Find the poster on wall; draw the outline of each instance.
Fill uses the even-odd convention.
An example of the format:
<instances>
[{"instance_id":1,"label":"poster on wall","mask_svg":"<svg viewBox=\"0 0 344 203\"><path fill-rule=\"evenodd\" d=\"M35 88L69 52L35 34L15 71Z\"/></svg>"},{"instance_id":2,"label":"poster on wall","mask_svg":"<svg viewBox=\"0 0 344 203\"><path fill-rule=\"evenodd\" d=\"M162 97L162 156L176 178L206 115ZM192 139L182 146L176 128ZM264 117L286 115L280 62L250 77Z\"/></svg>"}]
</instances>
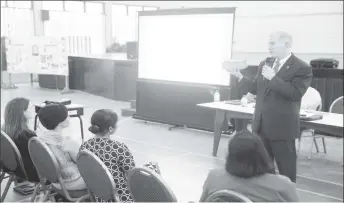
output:
<instances>
[{"instance_id":1,"label":"poster on wall","mask_svg":"<svg viewBox=\"0 0 344 203\"><path fill-rule=\"evenodd\" d=\"M31 37L27 38L23 37L19 38L8 38L6 42L7 68L8 72L13 74L18 73L31 73L36 74L57 75L61 75L68 76L68 55L66 51L66 40L63 38L46 37Z\"/></svg>"}]
</instances>

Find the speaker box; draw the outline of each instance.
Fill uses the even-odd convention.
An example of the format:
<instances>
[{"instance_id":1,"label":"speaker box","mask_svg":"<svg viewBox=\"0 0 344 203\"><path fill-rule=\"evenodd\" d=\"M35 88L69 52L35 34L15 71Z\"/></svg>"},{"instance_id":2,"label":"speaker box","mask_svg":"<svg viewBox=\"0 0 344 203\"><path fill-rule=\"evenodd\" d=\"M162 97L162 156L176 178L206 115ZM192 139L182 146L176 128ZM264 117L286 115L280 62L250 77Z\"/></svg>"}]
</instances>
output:
<instances>
[{"instance_id":1,"label":"speaker box","mask_svg":"<svg viewBox=\"0 0 344 203\"><path fill-rule=\"evenodd\" d=\"M42 21L46 21L50 20L50 14L48 10L42 10L41 13L41 19Z\"/></svg>"}]
</instances>

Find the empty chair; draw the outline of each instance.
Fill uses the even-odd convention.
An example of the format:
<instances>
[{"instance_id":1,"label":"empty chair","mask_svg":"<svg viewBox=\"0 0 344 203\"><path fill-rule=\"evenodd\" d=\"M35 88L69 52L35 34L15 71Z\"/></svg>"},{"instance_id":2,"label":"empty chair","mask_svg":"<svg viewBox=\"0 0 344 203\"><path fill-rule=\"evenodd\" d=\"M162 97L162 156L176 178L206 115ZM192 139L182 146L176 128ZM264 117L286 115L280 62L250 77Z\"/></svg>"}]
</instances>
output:
<instances>
[{"instance_id":1,"label":"empty chair","mask_svg":"<svg viewBox=\"0 0 344 203\"><path fill-rule=\"evenodd\" d=\"M338 98L331 104L331 105L329 109L329 112L333 113L342 114L344 113L343 110L343 99L344 97L342 96ZM341 165L343 166L343 159L342 157L342 161Z\"/></svg>"},{"instance_id":2,"label":"empty chair","mask_svg":"<svg viewBox=\"0 0 344 203\"><path fill-rule=\"evenodd\" d=\"M103 200L106 201L115 201L119 198L116 197L116 186L114 182L113 177L106 166L104 164L97 156L88 150L83 150L79 152L77 159L77 163L80 173L84 180L87 186L90 195L86 195L77 201L82 201L88 198L90 198L92 202Z\"/></svg>"},{"instance_id":3,"label":"empty chair","mask_svg":"<svg viewBox=\"0 0 344 203\"><path fill-rule=\"evenodd\" d=\"M302 99L301 105L301 109L304 110L321 111L322 109L322 100L320 94L317 90L312 87L309 87L304 95ZM298 140L298 147L297 151L299 152L301 145L302 138L307 137L311 137L312 141L311 146L309 150L308 159L311 159L313 146L315 145L317 153L319 153L319 148L316 139L318 138L322 138L323 147L324 149L324 153L326 153L326 149L325 138L317 135L315 135L315 131L312 129L307 129L303 128L301 132L300 138ZM309 133L309 136L305 135Z\"/></svg>"},{"instance_id":4,"label":"empty chair","mask_svg":"<svg viewBox=\"0 0 344 203\"><path fill-rule=\"evenodd\" d=\"M342 96L338 98L331 104L331 105L329 109L329 113L330 112L332 113L343 114L343 96Z\"/></svg>"},{"instance_id":5,"label":"empty chair","mask_svg":"<svg viewBox=\"0 0 344 203\"><path fill-rule=\"evenodd\" d=\"M174 194L161 177L157 174L151 170L144 168L135 168L130 170L128 174L128 179L129 189L132 196L135 202L176 202L177 200Z\"/></svg>"},{"instance_id":6,"label":"empty chair","mask_svg":"<svg viewBox=\"0 0 344 203\"><path fill-rule=\"evenodd\" d=\"M19 177L25 180L29 180L22 160L22 157L17 147L10 137L3 131L1 131L1 148L0 161L5 169L7 170L2 171L1 175L0 176L0 182L1 184L4 179L8 178L8 181L1 197L1 202L3 202L6 196L10 186L17 176L16 177L16 172L17 170L21 170L24 175L24 177ZM37 185L32 196L31 202L35 199L39 185L37 183ZM10 175L6 177L5 178L6 173Z\"/></svg>"},{"instance_id":7,"label":"empty chair","mask_svg":"<svg viewBox=\"0 0 344 203\"><path fill-rule=\"evenodd\" d=\"M206 198L205 202L248 202L248 203L252 202L251 200L239 193L229 190L222 190L215 192L210 195L210 196Z\"/></svg>"},{"instance_id":8,"label":"empty chair","mask_svg":"<svg viewBox=\"0 0 344 203\"><path fill-rule=\"evenodd\" d=\"M45 201L52 196L59 194L66 198L70 201L76 201L82 196L86 195L88 190L75 190L69 191L66 189L64 180L62 179L61 172L58 162L56 158L48 146L44 143L35 137L32 137L29 142L29 152L35 166L39 175L41 180L42 186L46 180L51 181L49 182L53 183L46 187L47 191L43 199Z\"/></svg>"}]
</instances>

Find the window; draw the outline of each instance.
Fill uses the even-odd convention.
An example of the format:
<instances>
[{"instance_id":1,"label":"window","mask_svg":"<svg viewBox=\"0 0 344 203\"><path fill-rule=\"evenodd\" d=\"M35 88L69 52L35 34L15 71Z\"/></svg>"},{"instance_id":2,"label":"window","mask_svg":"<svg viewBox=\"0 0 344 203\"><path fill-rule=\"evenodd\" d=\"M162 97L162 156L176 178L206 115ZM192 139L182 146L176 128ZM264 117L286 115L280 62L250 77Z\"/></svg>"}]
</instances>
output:
<instances>
[{"instance_id":1,"label":"window","mask_svg":"<svg viewBox=\"0 0 344 203\"><path fill-rule=\"evenodd\" d=\"M130 6L128 10L128 24L129 28L128 35L128 41L137 41L138 35L138 12L141 11L142 11L142 7L134 6Z\"/></svg>"},{"instance_id":2,"label":"window","mask_svg":"<svg viewBox=\"0 0 344 203\"><path fill-rule=\"evenodd\" d=\"M101 54L105 53L105 43L104 39L105 33L105 19L104 15L92 15L84 13L69 12L52 11L50 14L50 20L46 22L45 21L44 32L46 36L58 37L62 37L66 38L67 51L72 54L82 54L89 50L91 54Z\"/></svg>"},{"instance_id":3,"label":"window","mask_svg":"<svg viewBox=\"0 0 344 203\"><path fill-rule=\"evenodd\" d=\"M7 1L7 5L8 7L19 8L24 8L31 9L32 7L32 1ZM2 0L1 3L3 2Z\"/></svg>"},{"instance_id":4,"label":"window","mask_svg":"<svg viewBox=\"0 0 344 203\"><path fill-rule=\"evenodd\" d=\"M1 1L1 7L6 7L6 1Z\"/></svg>"},{"instance_id":5,"label":"window","mask_svg":"<svg viewBox=\"0 0 344 203\"><path fill-rule=\"evenodd\" d=\"M124 5L112 5L112 13L119 16L127 16L127 7Z\"/></svg>"},{"instance_id":6,"label":"window","mask_svg":"<svg viewBox=\"0 0 344 203\"><path fill-rule=\"evenodd\" d=\"M66 11L75 12L80 12L78 13L82 12L80 13L84 12L84 2L78 1L67 1L63 2L65 3L65 9Z\"/></svg>"},{"instance_id":7,"label":"window","mask_svg":"<svg viewBox=\"0 0 344 203\"><path fill-rule=\"evenodd\" d=\"M34 24L33 19L32 10L26 9L6 8L2 7L1 10L1 36L19 37L26 36L24 37L34 36Z\"/></svg>"},{"instance_id":8,"label":"window","mask_svg":"<svg viewBox=\"0 0 344 203\"><path fill-rule=\"evenodd\" d=\"M64 7L63 9L64 2L62 1L42 1L42 9L44 10L48 10L63 11Z\"/></svg>"},{"instance_id":9,"label":"window","mask_svg":"<svg viewBox=\"0 0 344 203\"><path fill-rule=\"evenodd\" d=\"M86 2L86 13L104 14L104 4L102 3L90 2Z\"/></svg>"},{"instance_id":10,"label":"window","mask_svg":"<svg viewBox=\"0 0 344 203\"><path fill-rule=\"evenodd\" d=\"M127 7L124 5L112 5L112 31L114 39L113 41L116 41L121 44L125 44L128 40L128 24Z\"/></svg>"},{"instance_id":11,"label":"window","mask_svg":"<svg viewBox=\"0 0 344 203\"><path fill-rule=\"evenodd\" d=\"M156 7L144 7L144 11L157 10L159 9Z\"/></svg>"},{"instance_id":12,"label":"window","mask_svg":"<svg viewBox=\"0 0 344 203\"><path fill-rule=\"evenodd\" d=\"M128 11L128 15L131 16L138 16L138 11L142 11L142 7L140 6L129 6Z\"/></svg>"}]
</instances>

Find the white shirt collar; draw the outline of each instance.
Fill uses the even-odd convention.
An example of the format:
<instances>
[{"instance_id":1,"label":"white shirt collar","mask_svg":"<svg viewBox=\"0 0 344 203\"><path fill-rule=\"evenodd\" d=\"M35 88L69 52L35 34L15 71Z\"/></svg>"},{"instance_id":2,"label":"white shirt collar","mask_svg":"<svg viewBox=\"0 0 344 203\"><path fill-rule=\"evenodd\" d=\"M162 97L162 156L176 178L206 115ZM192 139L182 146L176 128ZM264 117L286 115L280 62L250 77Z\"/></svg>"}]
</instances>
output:
<instances>
[{"instance_id":1,"label":"white shirt collar","mask_svg":"<svg viewBox=\"0 0 344 203\"><path fill-rule=\"evenodd\" d=\"M284 64L291 56L291 54L290 52L287 56L282 59L279 60L280 64L279 69L280 71L280 69ZM274 67L275 65L275 64L277 60L277 58L274 63Z\"/></svg>"}]
</instances>

